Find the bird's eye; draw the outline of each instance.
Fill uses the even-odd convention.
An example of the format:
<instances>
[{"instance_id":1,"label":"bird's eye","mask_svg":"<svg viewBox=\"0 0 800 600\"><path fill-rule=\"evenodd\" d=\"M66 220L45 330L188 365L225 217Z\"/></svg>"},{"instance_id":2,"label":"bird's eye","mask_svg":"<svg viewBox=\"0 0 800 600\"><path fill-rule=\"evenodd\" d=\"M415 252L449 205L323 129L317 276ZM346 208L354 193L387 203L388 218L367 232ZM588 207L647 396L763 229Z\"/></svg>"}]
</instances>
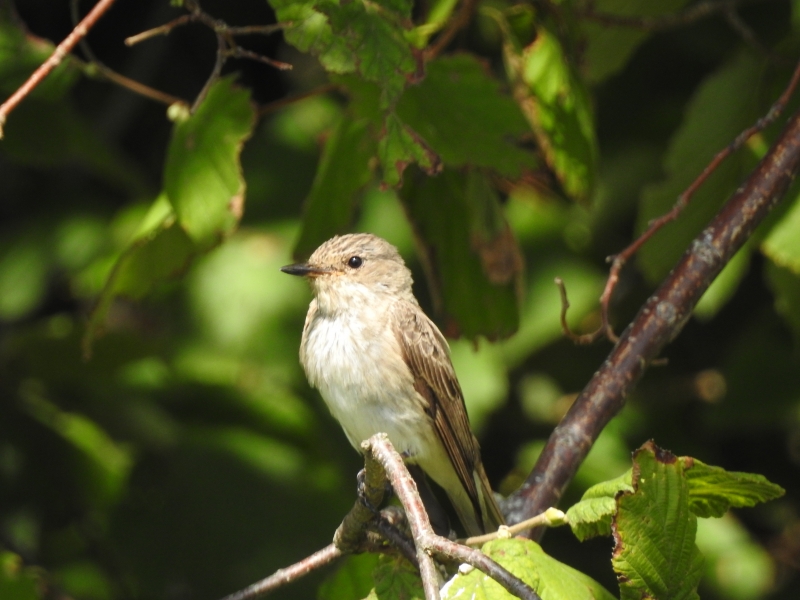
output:
<instances>
[{"instance_id":1,"label":"bird's eye","mask_svg":"<svg viewBox=\"0 0 800 600\"><path fill-rule=\"evenodd\" d=\"M363 260L361 257L357 256L353 256L347 261L348 266L354 269L356 269L363 265Z\"/></svg>"}]
</instances>

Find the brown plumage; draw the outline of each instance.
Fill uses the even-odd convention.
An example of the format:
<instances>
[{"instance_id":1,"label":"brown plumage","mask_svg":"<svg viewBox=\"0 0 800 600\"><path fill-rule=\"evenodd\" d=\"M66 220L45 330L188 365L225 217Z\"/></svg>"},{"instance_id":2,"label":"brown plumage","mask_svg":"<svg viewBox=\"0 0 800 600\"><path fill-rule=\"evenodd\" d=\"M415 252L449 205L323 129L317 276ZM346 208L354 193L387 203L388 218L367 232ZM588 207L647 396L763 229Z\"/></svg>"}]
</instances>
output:
<instances>
[{"instance_id":1,"label":"brown plumage","mask_svg":"<svg viewBox=\"0 0 800 600\"><path fill-rule=\"evenodd\" d=\"M413 295L411 274L394 246L372 234L353 234L336 237L319 246L307 263L283 267L283 271L310 279L315 297L309 308L300 349L301 361L311 384L319 389L335 418L339 421L352 445L359 450L360 442L378 432L386 432L396 448L407 456L406 462L419 465L447 493L469 535L495 530L504 521L482 467L479 445L471 431L462 394L444 336L420 308Z\"/></svg>"}]
</instances>

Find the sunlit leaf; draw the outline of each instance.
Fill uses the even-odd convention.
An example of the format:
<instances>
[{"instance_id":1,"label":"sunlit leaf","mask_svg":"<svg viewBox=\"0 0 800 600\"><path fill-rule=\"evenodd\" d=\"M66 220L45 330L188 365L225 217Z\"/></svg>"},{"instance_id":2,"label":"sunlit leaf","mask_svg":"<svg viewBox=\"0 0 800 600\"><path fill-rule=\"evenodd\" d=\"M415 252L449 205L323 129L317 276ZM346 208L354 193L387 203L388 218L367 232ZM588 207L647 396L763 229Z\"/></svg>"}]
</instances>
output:
<instances>
[{"instance_id":1,"label":"sunlit leaf","mask_svg":"<svg viewBox=\"0 0 800 600\"><path fill-rule=\"evenodd\" d=\"M232 78L222 78L214 84L196 111L187 120L176 123L168 151L164 174L164 189L182 229L196 242L207 242L220 239L231 232L237 225L242 215L245 197L245 185L239 161L243 143L250 136L254 121L254 111L247 91L234 88Z\"/></svg>"},{"instance_id":2,"label":"sunlit leaf","mask_svg":"<svg viewBox=\"0 0 800 600\"><path fill-rule=\"evenodd\" d=\"M599 584L587 576L545 554L539 545L532 541L520 538L496 540L488 543L482 547L483 552L533 588L543 600L612 600L613 596ZM497 600L515 598L495 581L477 569L471 569L467 572L455 575L442 589L442 600L454 600L462 598L481 598Z\"/></svg>"},{"instance_id":3,"label":"sunlit leaf","mask_svg":"<svg viewBox=\"0 0 800 600\"><path fill-rule=\"evenodd\" d=\"M458 3L457 0L434 0L427 8L427 13L425 21L410 32L409 38L416 47L424 47L428 41L430 37L444 27L447 23L455 8Z\"/></svg>"},{"instance_id":4,"label":"sunlit leaf","mask_svg":"<svg viewBox=\"0 0 800 600\"><path fill-rule=\"evenodd\" d=\"M789 209L771 229L762 242L761 250L777 265L793 272L796 276L800 275L800 240L798 234L800 230L800 201L795 200Z\"/></svg>"},{"instance_id":5,"label":"sunlit leaf","mask_svg":"<svg viewBox=\"0 0 800 600\"><path fill-rule=\"evenodd\" d=\"M707 465L696 459L681 457L684 467L689 488L690 510L699 517L721 517L731 508L751 507L782 496L786 493L783 488L770 482L763 476L758 474L727 471L719 467Z\"/></svg>"},{"instance_id":6,"label":"sunlit leaf","mask_svg":"<svg viewBox=\"0 0 800 600\"><path fill-rule=\"evenodd\" d=\"M508 24L502 28L506 37L503 45L504 57L516 100L531 126L542 154L564 190L571 197L578 200L587 199L593 187L598 154L592 107L587 89L574 72L557 37L546 27L538 28L533 43L519 51Z\"/></svg>"},{"instance_id":7,"label":"sunlit leaf","mask_svg":"<svg viewBox=\"0 0 800 600\"><path fill-rule=\"evenodd\" d=\"M735 293L740 283L749 270L751 253L751 244L747 244L737 252L725 266L703 295L694 310L694 315L701 319L708 319L713 318Z\"/></svg>"},{"instance_id":8,"label":"sunlit leaf","mask_svg":"<svg viewBox=\"0 0 800 600\"><path fill-rule=\"evenodd\" d=\"M618 498L618 511L613 523L615 546L612 563L620 582L621 600L631 600L649 597L667 600L698 599L697 588L702 572L703 561L695 543L697 518L689 508L689 487L684 474L683 461L648 442L634 454L634 466L632 482L635 492L625 492Z\"/></svg>"},{"instance_id":9,"label":"sunlit leaf","mask_svg":"<svg viewBox=\"0 0 800 600\"><path fill-rule=\"evenodd\" d=\"M622 492L634 492L631 483L631 470L615 479L600 483L588 489L584 494L581 501L570 507L566 514L572 531L581 541L598 536L611 534L612 520L617 511L617 496Z\"/></svg>"},{"instance_id":10,"label":"sunlit leaf","mask_svg":"<svg viewBox=\"0 0 800 600\"><path fill-rule=\"evenodd\" d=\"M417 69L417 63L405 34L411 24L409 17L412 3L406 0L389 0L381 2L367 2L360 0L340 4L321 0L271 0L270 5L275 9L278 20L287 24L284 33L285 39L300 50L317 56L324 68L333 73L357 73L367 80L379 84L382 91L382 102L386 107L395 101Z\"/></svg>"}]
</instances>

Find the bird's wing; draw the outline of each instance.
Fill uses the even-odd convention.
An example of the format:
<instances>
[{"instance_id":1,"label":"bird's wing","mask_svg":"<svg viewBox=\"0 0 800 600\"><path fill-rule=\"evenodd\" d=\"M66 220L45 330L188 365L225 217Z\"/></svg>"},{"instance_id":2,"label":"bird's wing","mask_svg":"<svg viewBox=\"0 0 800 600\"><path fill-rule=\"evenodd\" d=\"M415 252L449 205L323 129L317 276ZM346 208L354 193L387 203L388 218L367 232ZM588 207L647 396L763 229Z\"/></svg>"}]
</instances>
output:
<instances>
[{"instance_id":1,"label":"bird's wing","mask_svg":"<svg viewBox=\"0 0 800 600\"><path fill-rule=\"evenodd\" d=\"M432 419L436 430L455 470L473 506L473 511L482 529L484 525L494 528L504 522L493 497L481 463L479 445L471 430L461 389L450 359L447 342L439 330L418 306L402 300L394 314L398 320L395 329L406 362L414 378L415 389L427 402L426 411Z\"/></svg>"}]
</instances>

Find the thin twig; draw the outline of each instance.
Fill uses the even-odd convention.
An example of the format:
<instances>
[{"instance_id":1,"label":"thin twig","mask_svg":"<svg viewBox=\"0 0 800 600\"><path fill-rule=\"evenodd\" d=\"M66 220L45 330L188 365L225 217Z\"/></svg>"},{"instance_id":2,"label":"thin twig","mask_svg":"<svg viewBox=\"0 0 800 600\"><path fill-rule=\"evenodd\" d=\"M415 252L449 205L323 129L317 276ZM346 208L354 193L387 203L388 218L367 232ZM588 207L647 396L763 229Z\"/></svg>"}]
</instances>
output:
<instances>
[{"instance_id":1,"label":"thin twig","mask_svg":"<svg viewBox=\"0 0 800 600\"><path fill-rule=\"evenodd\" d=\"M275 60L265 56L245 49L237 45L235 45L226 52L226 57L230 57L242 59L242 58L254 60L261 62L274 67L280 70L290 70L294 67L291 64Z\"/></svg>"},{"instance_id":2,"label":"thin twig","mask_svg":"<svg viewBox=\"0 0 800 600\"><path fill-rule=\"evenodd\" d=\"M218 48L213 69L202 89L198 94L191 108L191 112L194 113L205 98L213 85L220 77L226 58L226 49L227 51L226 40L222 34L216 33Z\"/></svg>"},{"instance_id":3,"label":"thin twig","mask_svg":"<svg viewBox=\"0 0 800 600\"><path fill-rule=\"evenodd\" d=\"M575 10L575 15L580 18L584 18L608 26L619 26L654 31L658 31L688 25L712 15L723 12L746 2L763 0L708 0L696 4L676 13L656 16L641 16L625 15L597 12L591 7Z\"/></svg>"},{"instance_id":4,"label":"thin twig","mask_svg":"<svg viewBox=\"0 0 800 600\"><path fill-rule=\"evenodd\" d=\"M561 306L560 319L563 334L575 343L581 345L587 345L592 343L602 336L605 331L602 326L595 331L587 334L576 334L570 328L567 321L567 313L570 306L567 295L566 287L561 277L556 277L554 281L559 290L561 299Z\"/></svg>"},{"instance_id":5,"label":"thin twig","mask_svg":"<svg viewBox=\"0 0 800 600\"><path fill-rule=\"evenodd\" d=\"M417 490L416 484L406 468L402 458L394 448L386 435L381 433L362 443L362 450L365 455L367 471L377 463L383 468L405 510L416 546L424 590L428 600L438 599L438 575L430 554L434 553L445 558L469 564L491 577L513 595L528 600L541 600L531 587L480 551L457 543L435 534L432 528Z\"/></svg>"},{"instance_id":6,"label":"thin twig","mask_svg":"<svg viewBox=\"0 0 800 600\"><path fill-rule=\"evenodd\" d=\"M174 104L182 104L188 108L188 102L183 99L150 87L116 72L100 61L84 38L79 41L80 46L94 71L102 77L139 95L170 106ZM70 8L73 25L77 24L79 20L78 5L78 0L70 0Z\"/></svg>"},{"instance_id":7,"label":"thin twig","mask_svg":"<svg viewBox=\"0 0 800 600\"><path fill-rule=\"evenodd\" d=\"M125 45L130 47L148 39L161 35L168 35L174 29L185 24L195 21L196 17L191 14L178 17L167 23L140 33L129 37L124 40Z\"/></svg>"},{"instance_id":8,"label":"thin twig","mask_svg":"<svg viewBox=\"0 0 800 600\"><path fill-rule=\"evenodd\" d=\"M759 53L765 56L770 56L770 51L758 38L755 33L740 16L736 10L736 6L731 6L723 11L723 15L726 21L733 30L741 37L743 41L749 45Z\"/></svg>"},{"instance_id":9,"label":"thin twig","mask_svg":"<svg viewBox=\"0 0 800 600\"><path fill-rule=\"evenodd\" d=\"M439 35L434 43L427 47L424 52L425 62L430 61L440 54L449 44L458 32L462 29L467 26L474 13L477 2L476 0L462 0L462 4L456 15L450 21L445 28Z\"/></svg>"},{"instance_id":10,"label":"thin twig","mask_svg":"<svg viewBox=\"0 0 800 600\"><path fill-rule=\"evenodd\" d=\"M565 525L568 521L564 512L555 508L548 508L547 510L531 518L515 524L511 526L501 526L497 532L490 533L479 536L470 537L460 542L467 546L479 546L490 541L501 538L507 538L531 529L544 526L552 527Z\"/></svg>"},{"instance_id":11,"label":"thin twig","mask_svg":"<svg viewBox=\"0 0 800 600\"><path fill-rule=\"evenodd\" d=\"M693 196L709 177L726 158L739 149L754 135L762 131L779 117L800 82L800 62L798 62L789 83L779 98L770 108L766 115L758 120L755 124L742 132L726 147L715 155L695 180L681 193L672 209L667 213L651 221L645 231L631 244L620 253L608 257L607 261L611 263L610 273L600 300L602 321L599 332L604 332L607 337L615 343L618 339L609 321L610 301L623 267L634 254L664 226L678 218Z\"/></svg>"},{"instance_id":12,"label":"thin twig","mask_svg":"<svg viewBox=\"0 0 800 600\"><path fill-rule=\"evenodd\" d=\"M243 35L269 35L282 30L287 27L291 26L293 22L284 22L268 25L231 26L227 26L227 31L234 36Z\"/></svg>"},{"instance_id":13,"label":"thin twig","mask_svg":"<svg viewBox=\"0 0 800 600\"><path fill-rule=\"evenodd\" d=\"M342 553L333 543L289 567L277 571L270 576L241 590L227 596L221 600L250 600L273 591L306 575L310 572L330 563L341 557Z\"/></svg>"},{"instance_id":14,"label":"thin twig","mask_svg":"<svg viewBox=\"0 0 800 600\"><path fill-rule=\"evenodd\" d=\"M73 29L70 33L54 50L50 56L0 107L0 140L3 136L3 130L8 114L16 108L22 100L58 66L80 40L87 35L88 31L93 27L114 2L114 0L100 0L88 14Z\"/></svg>"}]
</instances>

